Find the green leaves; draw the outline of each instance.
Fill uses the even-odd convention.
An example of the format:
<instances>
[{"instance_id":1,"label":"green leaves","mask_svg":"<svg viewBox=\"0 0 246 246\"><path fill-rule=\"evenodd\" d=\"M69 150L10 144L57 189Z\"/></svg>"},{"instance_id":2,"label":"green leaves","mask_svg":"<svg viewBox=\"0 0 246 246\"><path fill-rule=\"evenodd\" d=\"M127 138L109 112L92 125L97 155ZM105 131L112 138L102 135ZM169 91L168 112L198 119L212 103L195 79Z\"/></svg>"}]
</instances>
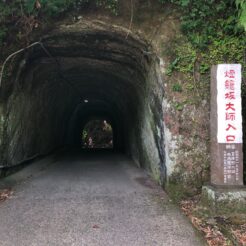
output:
<instances>
[{"instance_id":1,"label":"green leaves","mask_svg":"<svg viewBox=\"0 0 246 246\"><path fill-rule=\"evenodd\" d=\"M106 9L110 10L113 14L117 15L118 13L118 8L119 0L96 0L96 5L98 6L102 6Z\"/></svg>"},{"instance_id":2,"label":"green leaves","mask_svg":"<svg viewBox=\"0 0 246 246\"><path fill-rule=\"evenodd\" d=\"M182 86L180 84L176 83L174 85L173 83L172 90L175 92L182 92Z\"/></svg>"},{"instance_id":3,"label":"green leaves","mask_svg":"<svg viewBox=\"0 0 246 246\"><path fill-rule=\"evenodd\" d=\"M0 30L0 43L3 42L4 39L7 33L7 28L5 27L1 27Z\"/></svg>"},{"instance_id":4,"label":"green leaves","mask_svg":"<svg viewBox=\"0 0 246 246\"><path fill-rule=\"evenodd\" d=\"M181 0L180 3L181 6L183 7L187 7L190 3L192 1L188 0Z\"/></svg>"},{"instance_id":5,"label":"green leaves","mask_svg":"<svg viewBox=\"0 0 246 246\"><path fill-rule=\"evenodd\" d=\"M37 1L33 0L26 0L25 3L25 10L29 13L30 13L34 10L35 2Z\"/></svg>"},{"instance_id":6,"label":"green leaves","mask_svg":"<svg viewBox=\"0 0 246 246\"><path fill-rule=\"evenodd\" d=\"M159 0L163 3L168 1L174 3L180 7L181 14L181 27L183 32L187 37L190 42L197 48L204 49L211 43L213 39L220 36L231 35L238 35L242 34L242 29L239 28L237 22L246 29L246 0L233 0L227 1L205 0Z\"/></svg>"},{"instance_id":7,"label":"green leaves","mask_svg":"<svg viewBox=\"0 0 246 246\"><path fill-rule=\"evenodd\" d=\"M12 28L17 33L16 37L20 36L21 37L27 38L27 33L30 34L35 23L39 23L42 17L56 18L71 10L79 10L87 7L88 6L97 7L107 9L112 13L116 15L118 14L119 0L6 0L4 1L0 0L0 47L7 35L7 29ZM31 26L28 30L24 30Z\"/></svg>"},{"instance_id":8,"label":"green leaves","mask_svg":"<svg viewBox=\"0 0 246 246\"><path fill-rule=\"evenodd\" d=\"M176 68L177 70L177 66L181 58L179 57L175 58L175 59L168 67L166 73L169 77Z\"/></svg>"},{"instance_id":9,"label":"green leaves","mask_svg":"<svg viewBox=\"0 0 246 246\"><path fill-rule=\"evenodd\" d=\"M246 32L246 1L244 0L236 0L236 4L238 11L239 24L242 26L243 26L243 27Z\"/></svg>"}]
</instances>

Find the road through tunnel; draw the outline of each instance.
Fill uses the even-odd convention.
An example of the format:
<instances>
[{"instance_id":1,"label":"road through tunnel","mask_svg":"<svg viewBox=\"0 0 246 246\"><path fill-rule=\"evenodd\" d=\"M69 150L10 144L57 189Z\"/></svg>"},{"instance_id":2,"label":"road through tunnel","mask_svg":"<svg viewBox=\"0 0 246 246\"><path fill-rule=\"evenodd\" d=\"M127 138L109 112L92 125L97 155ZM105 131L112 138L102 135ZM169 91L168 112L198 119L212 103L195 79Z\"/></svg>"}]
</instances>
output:
<instances>
[{"instance_id":1,"label":"road through tunnel","mask_svg":"<svg viewBox=\"0 0 246 246\"><path fill-rule=\"evenodd\" d=\"M8 64L7 69L13 71L4 77L1 86L1 107L2 113L1 136L1 162L3 166L15 165L35 156L44 155L56 149L67 147L68 148L81 147L81 130L89 120L95 118L106 119L111 123L114 134L114 149L127 154L140 166L151 171L155 178L164 182L165 176L164 135L162 102L164 94L159 69L159 62L150 45L137 35L131 34L118 26L110 27L101 23L88 23L84 22L79 25L62 27L56 31L42 38L40 42L18 55Z\"/></svg>"}]
</instances>

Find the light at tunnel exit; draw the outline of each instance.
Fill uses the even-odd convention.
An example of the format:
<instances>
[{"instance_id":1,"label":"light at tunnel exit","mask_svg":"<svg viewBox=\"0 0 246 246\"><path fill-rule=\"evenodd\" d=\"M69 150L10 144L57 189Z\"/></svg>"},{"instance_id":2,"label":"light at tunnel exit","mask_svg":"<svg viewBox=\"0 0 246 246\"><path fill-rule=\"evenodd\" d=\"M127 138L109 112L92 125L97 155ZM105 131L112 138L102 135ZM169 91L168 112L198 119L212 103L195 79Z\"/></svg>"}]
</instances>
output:
<instances>
[{"instance_id":1,"label":"light at tunnel exit","mask_svg":"<svg viewBox=\"0 0 246 246\"><path fill-rule=\"evenodd\" d=\"M112 149L113 147L113 130L111 124L106 120L90 120L85 126L82 131L82 148L87 149L87 148L104 149Z\"/></svg>"}]
</instances>

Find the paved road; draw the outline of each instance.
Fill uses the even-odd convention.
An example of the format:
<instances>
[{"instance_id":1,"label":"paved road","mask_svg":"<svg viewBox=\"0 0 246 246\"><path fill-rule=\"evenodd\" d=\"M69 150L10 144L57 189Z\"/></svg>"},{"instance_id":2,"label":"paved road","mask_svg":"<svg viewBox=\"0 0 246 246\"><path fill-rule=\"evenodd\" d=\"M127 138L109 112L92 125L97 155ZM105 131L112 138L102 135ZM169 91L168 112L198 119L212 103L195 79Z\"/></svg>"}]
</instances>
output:
<instances>
[{"instance_id":1,"label":"paved road","mask_svg":"<svg viewBox=\"0 0 246 246\"><path fill-rule=\"evenodd\" d=\"M140 169L136 168L130 160L123 156L114 154L88 154L84 155L72 153L64 155L49 164L50 158L37 163L11 178L9 182L21 182L14 186L14 193L12 198L0 204L0 246L61 246L65 245L92 246L138 246L170 245L195 246L204 245L199 238L188 221L175 206L170 203L165 193Z\"/></svg>"}]
</instances>

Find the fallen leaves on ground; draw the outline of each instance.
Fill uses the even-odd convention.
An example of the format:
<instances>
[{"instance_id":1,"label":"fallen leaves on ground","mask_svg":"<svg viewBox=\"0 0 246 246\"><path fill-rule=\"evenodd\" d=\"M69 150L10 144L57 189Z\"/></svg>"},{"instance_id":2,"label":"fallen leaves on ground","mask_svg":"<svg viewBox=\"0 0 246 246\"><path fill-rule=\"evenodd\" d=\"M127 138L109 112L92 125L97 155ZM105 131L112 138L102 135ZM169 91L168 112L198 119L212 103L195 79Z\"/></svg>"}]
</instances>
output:
<instances>
[{"instance_id":1,"label":"fallen leaves on ground","mask_svg":"<svg viewBox=\"0 0 246 246\"><path fill-rule=\"evenodd\" d=\"M209 246L225 246L232 245L227 237L225 237L216 225L209 224L204 218L197 218L199 217L193 215L192 213L196 207L197 203L197 199L192 199L188 200L185 200L180 202L181 208L186 215L190 219L192 223L198 230L202 232Z\"/></svg>"},{"instance_id":2,"label":"fallen leaves on ground","mask_svg":"<svg viewBox=\"0 0 246 246\"><path fill-rule=\"evenodd\" d=\"M9 198L10 198L13 193L12 189L3 189L5 190L0 190L0 202L4 201Z\"/></svg>"},{"instance_id":3,"label":"fallen leaves on ground","mask_svg":"<svg viewBox=\"0 0 246 246\"><path fill-rule=\"evenodd\" d=\"M235 228L231 229L232 234L236 237L238 241L241 245L246 246L246 224L242 225L241 225L237 228Z\"/></svg>"}]
</instances>

